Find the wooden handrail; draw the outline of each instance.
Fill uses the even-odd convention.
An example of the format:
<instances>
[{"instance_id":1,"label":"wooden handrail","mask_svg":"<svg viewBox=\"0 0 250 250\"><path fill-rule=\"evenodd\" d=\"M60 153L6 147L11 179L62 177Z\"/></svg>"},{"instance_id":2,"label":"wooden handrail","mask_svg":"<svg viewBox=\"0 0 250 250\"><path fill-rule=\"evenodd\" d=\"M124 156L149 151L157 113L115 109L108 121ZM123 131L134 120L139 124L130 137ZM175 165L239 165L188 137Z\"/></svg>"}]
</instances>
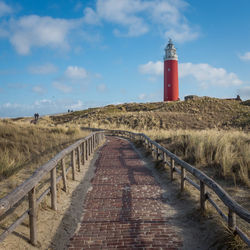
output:
<instances>
[{"instance_id":1,"label":"wooden handrail","mask_svg":"<svg viewBox=\"0 0 250 250\"><path fill-rule=\"evenodd\" d=\"M118 135L127 136L132 139L137 137L142 141L146 148L151 150L153 157L157 160L159 160L159 150L162 154L162 158L165 165L170 166L171 180L173 180L173 171L175 171L181 175L181 190L182 192L185 186L184 181L187 181L197 189L200 191L200 202L201 210L204 211L206 207L205 203L207 199L210 203L210 204L214 206L217 211L223 218L227 220L229 228L236 233L250 246L250 240L240 229L236 227L236 220L235 213L246 222L250 223L250 212L235 201L231 197L219 184L209 177L204 173L193 166L182 160L174 154L156 142L152 140L146 135L142 133L134 133L129 131L115 130L105 130L106 133L114 135ZM207 186L218 196L225 206L227 206L229 211L227 217L220 209L217 204L213 201L208 193L205 193L205 186ZM200 183L200 186L192 181L191 179L185 176L185 170L192 174L193 176L197 178ZM165 160L165 154L172 160L170 161ZM180 165L181 169L177 169L176 165ZM171 165L169 164L171 161Z\"/></svg>"},{"instance_id":2,"label":"wooden handrail","mask_svg":"<svg viewBox=\"0 0 250 250\"><path fill-rule=\"evenodd\" d=\"M53 197L56 197L56 193L55 185L59 180L63 180L64 190L67 191L66 176L69 169L65 170L65 156L71 153L71 165L74 180L74 172L76 165L76 160L75 153L77 153L78 165L78 170L80 170L80 164L88 160L89 156L104 137L104 132L108 134L128 137L133 140L137 138L142 141L147 150L151 150L153 157L157 160L162 160L165 166L170 166L170 177L172 182L173 178L174 172L178 173L181 177L181 191L184 190L186 181L200 191L200 205L203 212L206 208L206 201L208 201L224 219L228 222L228 226L232 231L236 233L250 246L250 240L236 225L236 220L235 213L246 222L250 223L250 212L241 206L229 196L225 190L216 182L201 171L182 160L162 146L144 134L140 133L134 133L129 131L115 130L108 130L100 131L99 132L95 132L85 138L78 141L59 153L47 163L45 164L35 171L33 175L9 194L0 200L0 216L4 214L29 193L29 209L3 233L0 236L0 241L2 240L19 225L28 214L30 218L30 233L31 243L35 246L37 241L36 228L36 208L38 201L35 199L36 195L36 187L46 174L51 173L51 187L50 191L52 191L51 199L52 208L56 210L56 198L53 201ZM228 217L212 199L210 194L206 192L206 186L208 186L221 200L228 208ZM55 169L59 162L61 162L62 170L62 175L55 180ZM185 170L198 179L200 185L197 184L185 175ZM43 196L39 198L39 203L49 191L47 190ZM167 155L171 161L167 161ZM177 165L182 168L178 170Z\"/></svg>"},{"instance_id":3,"label":"wooden handrail","mask_svg":"<svg viewBox=\"0 0 250 250\"><path fill-rule=\"evenodd\" d=\"M60 160L62 160L65 156L71 152L81 144L85 141L89 139L92 135L90 135L85 138L78 141L67 148L63 150L45 164L43 165L35 171L31 177L30 177L24 182L10 193L6 196L4 198L0 199L0 216L3 214L12 207L26 195L39 181L57 165Z\"/></svg>"},{"instance_id":4,"label":"wooden handrail","mask_svg":"<svg viewBox=\"0 0 250 250\"><path fill-rule=\"evenodd\" d=\"M84 164L88 157L101 142L104 138L104 134L103 130L98 132L93 132L88 136L76 142L59 153L49 161L36 170L31 177L30 177L10 193L1 199L0 200L0 216L5 214L12 208L21 200L28 195L29 209L23 213L23 215L19 218L7 229L0 235L0 242L19 225L20 225L27 215L29 215L30 233L30 240L33 245L37 245L37 235L36 224L38 208L37 206L46 195L47 193L51 192L51 205L52 209L57 210L57 194L56 185L58 181L63 180L64 187L64 191L67 191L66 178L67 172L68 172L65 168L65 158L68 154L72 154L72 160L71 162L72 172L74 172L75 164L75 154L77 151L78 157L78 171L80 171L81 162ZM36 194L36 188L41 180L50 172L50 188L48 189L37 199ZM62 169L62 174L61 178L56 178L56 168L59 162L61 163ZM88 149L88 151L85 151L85 148Z\"/></svg>"}]
</instances>

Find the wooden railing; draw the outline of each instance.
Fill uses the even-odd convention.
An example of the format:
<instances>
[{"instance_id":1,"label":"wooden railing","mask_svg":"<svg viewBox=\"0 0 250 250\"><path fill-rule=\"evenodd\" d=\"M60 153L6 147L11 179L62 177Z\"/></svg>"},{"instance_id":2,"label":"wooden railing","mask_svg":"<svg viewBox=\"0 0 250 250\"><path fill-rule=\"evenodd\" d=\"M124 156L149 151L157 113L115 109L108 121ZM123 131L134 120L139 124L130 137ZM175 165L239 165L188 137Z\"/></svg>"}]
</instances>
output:
<instances>
[{"instance_id":1,"label":"wooden railing","mask_svg":"<svg viewBox=\"0 0 250 250\"><path fill-rule=\"evenodd\" d=\"M6 214L10 213L12 208L18 204L18 202L24 199L28 196L29 209L27 210L11 225L0 235L0 242L19 225L20 225L27 216L29 216L30 236L30 241L33 245L37 245L37 221L38 205L50 191L51 195L51 205L52 209L57 210L57 191L56 186L59 181L63 180L63 189L67 192L67 174L72 168L72 179L75 179L76 164L79 170L94 150L104 138L104 131L96 132L77 142L65 149L58 154L47 163L40 167L32 176L19 186L12 192L0 200L0 218ZM170 168L170 177L172 181L175 172L181 176L180 192L184 190L186 182L189 183L200 192L200 208L204 213L208 201L227 223L230 230L240 236L242 240L250 247L250 240L247 235L238 228L236 224L236 214L246 222L250 224L250 212L243 208L226 193L221 186L201 171L182 160L162 146L144 134L134 133L128 131L114 130L106 130L105 134L128 137L128 138L141 141L147 150L149 150L155 160L161 160L164 164ZM50 185L38 198L36 189L43 178L50 173ZM211 194L205 190L208 186L220 199L228 209L228 214L226 215L219 206L212 198ZM66 168L65 157L70 154L71 160L68 168ZM61 162L61 175L57 177L57 167ZM186 175L186 171L190 173L196 179L197 183Z\"/></svg>"},{"instance_id":2,"label":"wooden railing","mask_svg":"<svg viewBox=\"0 0 250 250\"><path fill-rule=\"evenodd\" d=\"M29 208L11 225L0 235L0 243L9 234L14 231L15 228L22 223L27 216L29 216L30 238L31 244L36 245L37 243L37 221L38 205L46 196L49 192L51 195L51 207L53 210L57 210L57 183L62 180L63 182L63 190L67 192L67 174L71 168L72 172L72 179L75 180L76 168L79 172L81 167L87 160L104 138L104 132L94 132L85 138L78 141L59 153L48 162L36 170L32 176L15 189L9 194L0 200L0 218L8 215L12 212L11 210L17 206L21 200L27 200ZM50 175L50 184L48 188L43 191L41 195L37 198L37 191L39 184L47 175ZM65 157L71 154L71 160L69 166L66 167ZM59 164L61 168L59 177L57 174L59 168Z\"/></svg>"},{"instance_id":3,"label":"wooden railing","mask_svg":"<svg viewBox=\"0 0 250 250\"><path fill-rule=\"evenodd\" d=\"M174 172L180 175L181 180L180 183L180 189L181 193L184 190L186 182L189 183L200 192L200 208L203 213L206 209L206 203L209 202L226 222L229 228L234 234L238 234L243 241L250 247L250 240L246 234L242 232L242 230L237 227L236 222L236 214L246 222L250 224L250 212L241 206L229 196L223 188L212 179L205 174L201 171L182 160L162 146L156 142L152 140L144 134L134 133L128 131L112 130L106 130L105 133L113 135L129 137L131 139L140 140L143 144L147 150L151 152L154 159L157 160L161 160L165 166L170 168L170 177L172 182L174 176ZM212 198L211 194L205 190L207 186L217 195L227 208L228 211L227 216L219 206ZM190 173L195 179L194 181L186 175L186 171ZM199 182L197 184L195 180Z\"/></svg>"}]
</instances>

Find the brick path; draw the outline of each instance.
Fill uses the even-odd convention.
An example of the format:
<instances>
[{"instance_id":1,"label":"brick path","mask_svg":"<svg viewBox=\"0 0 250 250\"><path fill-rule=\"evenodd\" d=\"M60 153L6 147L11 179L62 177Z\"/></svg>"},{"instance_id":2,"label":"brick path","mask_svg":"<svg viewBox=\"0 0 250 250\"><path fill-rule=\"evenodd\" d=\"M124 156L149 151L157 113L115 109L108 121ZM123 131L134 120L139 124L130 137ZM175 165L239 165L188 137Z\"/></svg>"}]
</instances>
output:
<instances>
[{"instance_id":1,"label":"brick path","mask_svg":"<svg viewBox=\"0 0 250 250\"><path fill-rule=\"evenodd\" d=\"M179 249L182 245L181 240L164 218L164 207L161 198L161 188L152 176L151 171L146 168L138 155L127 141L113 137L108 137L108 142L101 150L97 163L96 174L92 181L92 188L88 193L85 202L82 222L79 231L70 239L69 249L114 249L118 248L122 249Z\"/></svg>"}]
</instances>

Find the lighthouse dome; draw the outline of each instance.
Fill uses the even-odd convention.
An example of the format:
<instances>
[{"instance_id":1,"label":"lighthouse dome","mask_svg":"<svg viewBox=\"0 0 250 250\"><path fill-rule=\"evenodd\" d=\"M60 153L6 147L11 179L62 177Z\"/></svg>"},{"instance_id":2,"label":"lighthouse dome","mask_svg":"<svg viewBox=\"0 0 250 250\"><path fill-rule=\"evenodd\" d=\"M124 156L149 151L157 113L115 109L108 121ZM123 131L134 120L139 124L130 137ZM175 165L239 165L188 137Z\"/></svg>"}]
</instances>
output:
<instances>
[{"instance_id":1,"label":"lighthouse dome","mask_svg":"<svg viewBox=\"0 0 250 250\"><path fill-rule=\"evenodd\" d=\"M178 60L178 56L176 50L176 49L172 41L172 39L169 39L169 41L166 47L165 48L165 55L164 60Z\"/></svg>"}]
</instances>

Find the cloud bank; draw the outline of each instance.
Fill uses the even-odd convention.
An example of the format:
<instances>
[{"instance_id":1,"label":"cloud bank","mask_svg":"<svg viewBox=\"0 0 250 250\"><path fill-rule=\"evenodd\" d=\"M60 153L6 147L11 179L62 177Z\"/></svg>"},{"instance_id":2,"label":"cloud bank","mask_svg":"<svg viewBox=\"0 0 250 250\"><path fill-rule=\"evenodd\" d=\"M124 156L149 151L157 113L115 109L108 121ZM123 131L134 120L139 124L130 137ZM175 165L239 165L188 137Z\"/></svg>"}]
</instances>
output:
<instances>
[{"instance_id":1,"label":"cloud bank","mask_svg":"<svg viewBox=\"0 0 250 250\"><path fill-rule=\"evenodd\" d=\"M182 78L190 76L194 78L200 85L205 86L215 85L222 86L233 86L231 85L237 86L243 84L243 83L234 72L228 72L223 68L217 68L205 63L195 64L189 62L187 63L180 63L178 71L179 71L179 77ZM158 76L163 75L163 66L164 68L163 62L160 61L154 62L151 61L147 63L139 66L138 69L141 74L146 74Z\"/></svg>"},{"instance_id":2,"label":"cloud bank","mask_svg":"<svg viewBox=\"0 0 250 250\"><path fill-rule=\"evenodd\" d=\"M188 6L187 2L182 0L152 0L148 1L138 0L125 0L121 1L113 0L97 0L95 10L88 7L84 11L86 20L89 20L89 23L100 23L100 20L118 25L118 27L113 30L114 34L118 36L126 36L133 37L143 35L147 33L152 29L152 25L157 25L163 36L163 37L167 39L171 37L178 42L184 42L196 39L199 35L199 32L193 27L189 23L183 13Z\"/></svg>"},{"instance_id":3,"label":"cloud bank","mask_svg":"<svg viewBox=\"0 0 250 250\"><path fill-rule=\"evenodd\" d=\"M135 37L143 35L150 32L158 32L167 40L170 36L177 42L184 42L196 39L199 35L197 28L190 24L183 12L189 7L187 2L183 0L150 0L146 1L140 0L97 0L95 4L95 8L85 7L82 17L73 19L55 18L48 16L29 15L16 18L12 16L13 8L0 0L0 17L4 16L8 16L7 20L0 22L0 37L8 39L19 55L27 55L31 53L32 48L37 48L48 47L53 49L56 48L67 50L71 47L69 38L73 31L85 40L98 39L98 33L94 32L95 36L87 28L97 26L102 27L106 23L110 23L114 26L113 31L114 35L119 36ZM83 5L79 5L79 9Z\"/></svg>"}]
</instances>

